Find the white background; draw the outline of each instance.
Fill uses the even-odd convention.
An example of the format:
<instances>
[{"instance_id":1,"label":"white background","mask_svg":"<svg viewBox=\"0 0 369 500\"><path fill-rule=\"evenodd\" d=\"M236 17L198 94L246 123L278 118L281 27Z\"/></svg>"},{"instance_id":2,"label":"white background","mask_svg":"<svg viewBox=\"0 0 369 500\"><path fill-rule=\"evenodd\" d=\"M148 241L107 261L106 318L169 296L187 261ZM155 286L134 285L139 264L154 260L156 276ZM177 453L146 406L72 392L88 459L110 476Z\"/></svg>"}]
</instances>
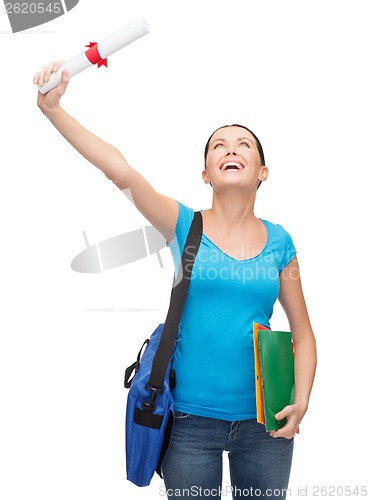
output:
<instances>
[{"instance_id":1,"label":"white background","mask_svg":"<svg viewBox=\"0 0 369 500\"><path fill-rule=\"evenodd\" d=\"M282 224L291 234L298 251L304 290L318 345L319 364L310 406L297 438L290 484L292 499L302 496L304 486L312 499L313 487L331 486L338 499L340 486L368 486L366 412L363 407L367 392L367 246L364 241L367 225L368 139L368 33L365 1L253 1L249 0L151 1L82 0L71 12L52 22L14 35L2 7L0 18L1 88L1 280L0 421L1 499L8 500L161 498L159 488L163 484L156 476L149 488L139 489L125 480L124 421L127 391L123 387L124 368L132 363L143 339L165 318L174 268L168 248L162 250L163 269L155 256L97 275L72 272L70 262L86 245L81 231L86 231L90 245L148 223L114 185L69 146L37 108L33 74L51 60L76 56L91 41L98 41L140 16L147 18L151 33L109 58L109 68L92 68L72 79L62 106L86 127L120 149L131 164L161 192L199 210L211 207L211 188L202 182L203 148L210 133L221 124L240 122L252 128L262 141L271 176L257 193L256 215ZM276 305L272 328L287 328L285 316ZM230 484L227 470L224 485Z\"/></svg>"}]
</instances>

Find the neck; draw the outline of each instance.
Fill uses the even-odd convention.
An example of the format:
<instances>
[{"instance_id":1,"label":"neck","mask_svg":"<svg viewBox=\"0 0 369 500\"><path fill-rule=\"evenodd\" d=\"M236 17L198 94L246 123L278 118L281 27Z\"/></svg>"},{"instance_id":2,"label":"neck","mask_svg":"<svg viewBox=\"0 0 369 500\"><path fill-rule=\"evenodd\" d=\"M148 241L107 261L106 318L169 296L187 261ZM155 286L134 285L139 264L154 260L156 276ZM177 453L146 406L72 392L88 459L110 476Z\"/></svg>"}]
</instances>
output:
<instances>
[{"instance_id":1,"label":"neck","mask_svg":"<svg viewBox=\"0 0 369 500\"><path fill-rule=\"evenodd\" d=\"M239 193L232 189L221 193L213 192L213 198L212 207L209 211L212 217L216 218L217 224L227 232L230 236L244 230L249 227L251 222L255 222L257 219L254 213L254 208L256 193L245 194L245 191L241 189Z\"/></svg>"}]
</instances>

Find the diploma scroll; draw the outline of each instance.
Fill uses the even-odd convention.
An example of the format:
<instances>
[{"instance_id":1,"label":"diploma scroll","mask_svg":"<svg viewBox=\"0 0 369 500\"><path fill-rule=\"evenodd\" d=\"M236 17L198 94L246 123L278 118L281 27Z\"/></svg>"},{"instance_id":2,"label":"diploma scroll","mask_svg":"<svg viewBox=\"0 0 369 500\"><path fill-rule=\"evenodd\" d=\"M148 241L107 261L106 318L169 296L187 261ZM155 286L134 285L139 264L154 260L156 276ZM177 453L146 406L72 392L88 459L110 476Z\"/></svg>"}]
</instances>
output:
<instances>
[{"instance_id":1,"label":"diploma scroll","mask_svg":"<svg viewBox=\"0 0 369 500\"><path fill-rule=\"evenodd\" d=\"M51 74L50 79L38 88L41 93L45 94L54 88L60 83L63 70L67 69L70 77L74 76L95 64L98 64L112 54L143 36L149 32L148 26L146 22L143 18L139 18L106 38L97 44L90 47L87 51L80 54L62 65L57 72Z\"/></svg>"}]
</instances>

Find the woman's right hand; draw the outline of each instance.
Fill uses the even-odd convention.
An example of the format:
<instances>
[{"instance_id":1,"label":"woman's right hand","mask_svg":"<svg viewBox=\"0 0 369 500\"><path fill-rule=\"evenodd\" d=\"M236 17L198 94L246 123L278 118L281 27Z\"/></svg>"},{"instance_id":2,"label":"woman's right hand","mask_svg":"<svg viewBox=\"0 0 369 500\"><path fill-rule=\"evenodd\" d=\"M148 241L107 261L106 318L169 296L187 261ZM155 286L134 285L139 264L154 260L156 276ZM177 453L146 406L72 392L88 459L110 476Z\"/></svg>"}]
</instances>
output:
<instances>
[{"instance_id":1,"label":"woman's right hand","mask_svg":"<svg viewBox=\"0 0 369 500\"><path fill-rule=\"evenodd\" d=\"M68 70L63 70L61 81L57 87L44 94L42 94L39 90L38 95L37 103L42 112L46 114L50 111L52 111L59 107L60 100L67 88L69 81ZM65 60L61 60L57 61L53 61L39 72L34 75L33 79L33 83L40 86L49 80L52 73L55 72L64 64Z\"/></svg>"}]
</instances>

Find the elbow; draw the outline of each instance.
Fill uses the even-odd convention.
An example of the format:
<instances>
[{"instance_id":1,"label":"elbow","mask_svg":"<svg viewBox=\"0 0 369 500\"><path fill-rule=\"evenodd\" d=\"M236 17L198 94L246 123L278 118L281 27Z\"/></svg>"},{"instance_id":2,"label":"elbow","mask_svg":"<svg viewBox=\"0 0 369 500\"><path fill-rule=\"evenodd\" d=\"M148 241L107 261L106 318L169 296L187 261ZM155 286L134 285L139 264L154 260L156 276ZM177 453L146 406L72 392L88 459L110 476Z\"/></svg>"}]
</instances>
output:
<instances>
[{"instance_id":1,"label":"elbow","mask_svg":"<svg viewBox=\"0 0 369 500\"><path fill-rule=\"evenodd\" d=\"M112 179L110 179L113 183L114 184L121 190L124 190L128 188L127 183L117 180L113 179Z\"/></svg>"},{"instance_id":2,"label":"elbow","mask_svg":"<svg viewBox=\"0 0 369 500\"><path fill-rule=\"evenodd\" d=\"M313 331L310 329L303 334L305 335L296 336L296 338L294 338L293 342L296 348L300 347L301 345L301 348L309 348L312 350L316 351L316 340Z\"/></svg>"},{"instance_id":3,"label":"elbow","mask_svg":"<svg viewBox=\"0 0 369 500\"><path fill-rule=\"evenodd\" d=\"M314 367L314 371L317 364L317 351L316 340L314 334L312 334L304 337L293 342L293 346L294 354L296 359L303 359L305 363L308 359L310 364Z\"/></svg>"},{"instance_id":4,"label":"elbow","mask_svg":"<svg viewBox=\"0 0 369 500\"><path fill-rule=\"evenodd\" d=\"M129 172L130 168L122 154L118 150L114 150L112 154L109 159L109 163L106 168L105 173L106 177L110 180L121 189L124 189L128 187L129 181L128 182Z\"/></svg>"}]
</instances>

